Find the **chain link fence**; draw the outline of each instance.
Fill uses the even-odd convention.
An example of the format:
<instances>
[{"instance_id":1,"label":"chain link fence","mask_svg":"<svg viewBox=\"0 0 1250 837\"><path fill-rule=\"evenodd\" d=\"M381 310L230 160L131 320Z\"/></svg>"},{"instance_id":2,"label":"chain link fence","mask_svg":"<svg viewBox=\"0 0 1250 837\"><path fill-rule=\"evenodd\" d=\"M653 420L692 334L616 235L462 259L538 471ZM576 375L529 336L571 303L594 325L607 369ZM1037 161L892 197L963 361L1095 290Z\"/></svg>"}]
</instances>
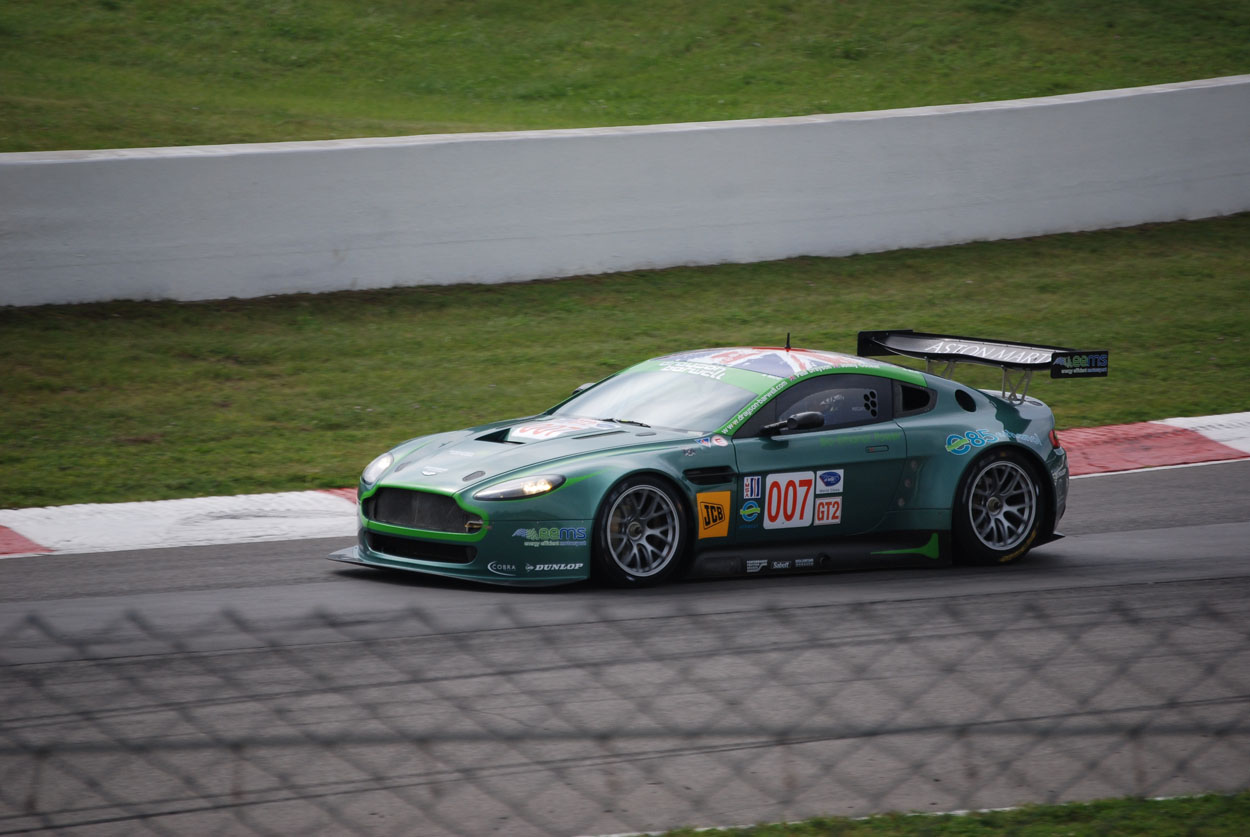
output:
<instances>
[{"instance_id":1,"label":"chain link fence","mask_svg":"<svg viewBox=\"0 0 1250 837\"><path fill-rule=\"evenodd\" d=\"M1035 596L1024 605L955 599L708 613L674 594L644 614L628 598L583 607L572 593L541 609L522 604L492 613L488 629L441 611L339 616L318 612L288 623L226 613L194 629L162 627L135 613L99 629L71 635L33 615L0 628L0 835L41 831L99 834L605 834L902 810L943 811L1114 796L1161 796L1250 787L1250 616L1240 596L1193 606L1157 598L1116 604L1091 595Z\"/></svg>"}]
</instances>

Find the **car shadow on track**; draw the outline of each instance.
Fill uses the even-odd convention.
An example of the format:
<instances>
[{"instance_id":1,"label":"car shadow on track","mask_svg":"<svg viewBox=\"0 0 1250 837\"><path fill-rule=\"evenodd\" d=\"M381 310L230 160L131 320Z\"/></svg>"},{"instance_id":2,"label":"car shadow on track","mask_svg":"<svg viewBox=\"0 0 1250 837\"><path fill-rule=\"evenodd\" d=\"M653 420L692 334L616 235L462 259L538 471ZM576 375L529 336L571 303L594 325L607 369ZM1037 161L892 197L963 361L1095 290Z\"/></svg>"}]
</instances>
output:
<instances>
[{"instance_id":1,"label":"car shadow on track","mask_svg":"<svg viewBox=\"0 0 1250 837\"><path fill-rule=\"evenodd\" d=\"M434 575L381 568L363 568L345 567L333 571L336 576L346 579L361 580L401 587L466 591L480 591L503 592L521 595L531 595L564 591L597 589L598 585L591 581L576 582L571 584L555 586L531 587L489 584Z\"/></svg>"},{"instance_id":2,"label":"car shadow on track","mask_svg":"<svg viewBox=\"0 0 1250 837\"><path fill-rule=\"evenodd\" d=\"M1026 560L1008 565L983 567L925 563L892 566L848 567L818 573L793 573L713 578L701 577L681 579L661 586L632 589L619 589L594 579L562 585L535 587L499 585L383 568L343 567L332 570L337 578L418 590L472 592L535 596L585 597L642 600L664 599L675 596L754 596L772 594L805 599L824 591L838 598L849 589L898 593L907 588L940 588L953 595L964 584L978 585L987 581L1049 574L1069 563L1043 552L1029 555Z\"/></svg>"}]
</instances>

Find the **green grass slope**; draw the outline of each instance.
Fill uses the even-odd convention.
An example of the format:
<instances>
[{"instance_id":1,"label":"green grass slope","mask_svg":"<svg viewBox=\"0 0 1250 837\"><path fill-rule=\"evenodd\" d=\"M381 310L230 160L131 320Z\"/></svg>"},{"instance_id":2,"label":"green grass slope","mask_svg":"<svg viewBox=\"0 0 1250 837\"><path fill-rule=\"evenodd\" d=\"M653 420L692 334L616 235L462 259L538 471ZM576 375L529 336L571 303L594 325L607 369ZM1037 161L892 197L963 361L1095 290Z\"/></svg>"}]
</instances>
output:
<instances>
[{"instance_id":1,"label":"green grass slope","mask_svg":"<svg viewBox=\"0 0 1250 837\"><path fill-rule=\"evenodd\" d=\"M1015 98L1178 81L1250 72L1250 4L1233 0L1126 0L1110 4L1073 0L896 0L746 0L716 4L683 0L399 0L208 0L191 4L154 0L8 0L0 6L0 151L158 146L630 124L784 116Z\"/></svg>"},{"instance_id":2,"label":"green grass slope","mask_svg":"<svg viewBox=\"0 0 1250 837\"><path fill-rule=\"evenodd\" d=\"M1243 837L1250 832L1250 792L1231 795L1209 795L1163 799L1124 798L1062 805L1028 805L1013 809L950 815L912 814L887 814L858 819L830 817L805 821L721 829L679 829L665 832L664 837Z\"/></svg>"}]
</instances>

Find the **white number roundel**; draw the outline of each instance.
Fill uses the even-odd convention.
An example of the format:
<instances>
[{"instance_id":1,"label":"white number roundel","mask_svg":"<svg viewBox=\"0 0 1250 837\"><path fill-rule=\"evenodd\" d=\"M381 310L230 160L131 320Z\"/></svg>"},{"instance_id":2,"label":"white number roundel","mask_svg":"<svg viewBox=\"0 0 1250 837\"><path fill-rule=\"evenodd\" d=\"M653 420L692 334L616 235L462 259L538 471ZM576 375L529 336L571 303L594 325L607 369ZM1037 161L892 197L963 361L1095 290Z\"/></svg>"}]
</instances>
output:
<instances>
[{"instance_id":1,"label":"white number roundel","mask_svg":"<svg viewBox=\"0 0 1250 837\"><path fill-rule=\"evenodd\" d=\"M766 477L764 495L764 529L803 527L812 525L812 518L814 494L814 472L791 472L793 473L770 474Z\"/></svg>"}]
</instances>

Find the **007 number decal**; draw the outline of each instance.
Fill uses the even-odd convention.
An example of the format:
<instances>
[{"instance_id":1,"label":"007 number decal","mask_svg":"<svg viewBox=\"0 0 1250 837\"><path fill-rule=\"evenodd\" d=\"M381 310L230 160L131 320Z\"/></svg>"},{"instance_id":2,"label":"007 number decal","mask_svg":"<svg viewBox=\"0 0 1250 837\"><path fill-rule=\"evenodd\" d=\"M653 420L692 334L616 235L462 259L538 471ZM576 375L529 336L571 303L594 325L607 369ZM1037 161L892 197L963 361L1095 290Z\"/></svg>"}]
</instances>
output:
<instances>
[{"instance_id":1,"label":"007 number decal","mask_svg":"<svg viewBox=\"0 0 1250 837\"><path fill-rule=\"evenodd\" d=\"M769 474L766 479L764 529L775 529L812 526L814 472L795 472L793 473Z\"/></svg>"}]
</instances>

